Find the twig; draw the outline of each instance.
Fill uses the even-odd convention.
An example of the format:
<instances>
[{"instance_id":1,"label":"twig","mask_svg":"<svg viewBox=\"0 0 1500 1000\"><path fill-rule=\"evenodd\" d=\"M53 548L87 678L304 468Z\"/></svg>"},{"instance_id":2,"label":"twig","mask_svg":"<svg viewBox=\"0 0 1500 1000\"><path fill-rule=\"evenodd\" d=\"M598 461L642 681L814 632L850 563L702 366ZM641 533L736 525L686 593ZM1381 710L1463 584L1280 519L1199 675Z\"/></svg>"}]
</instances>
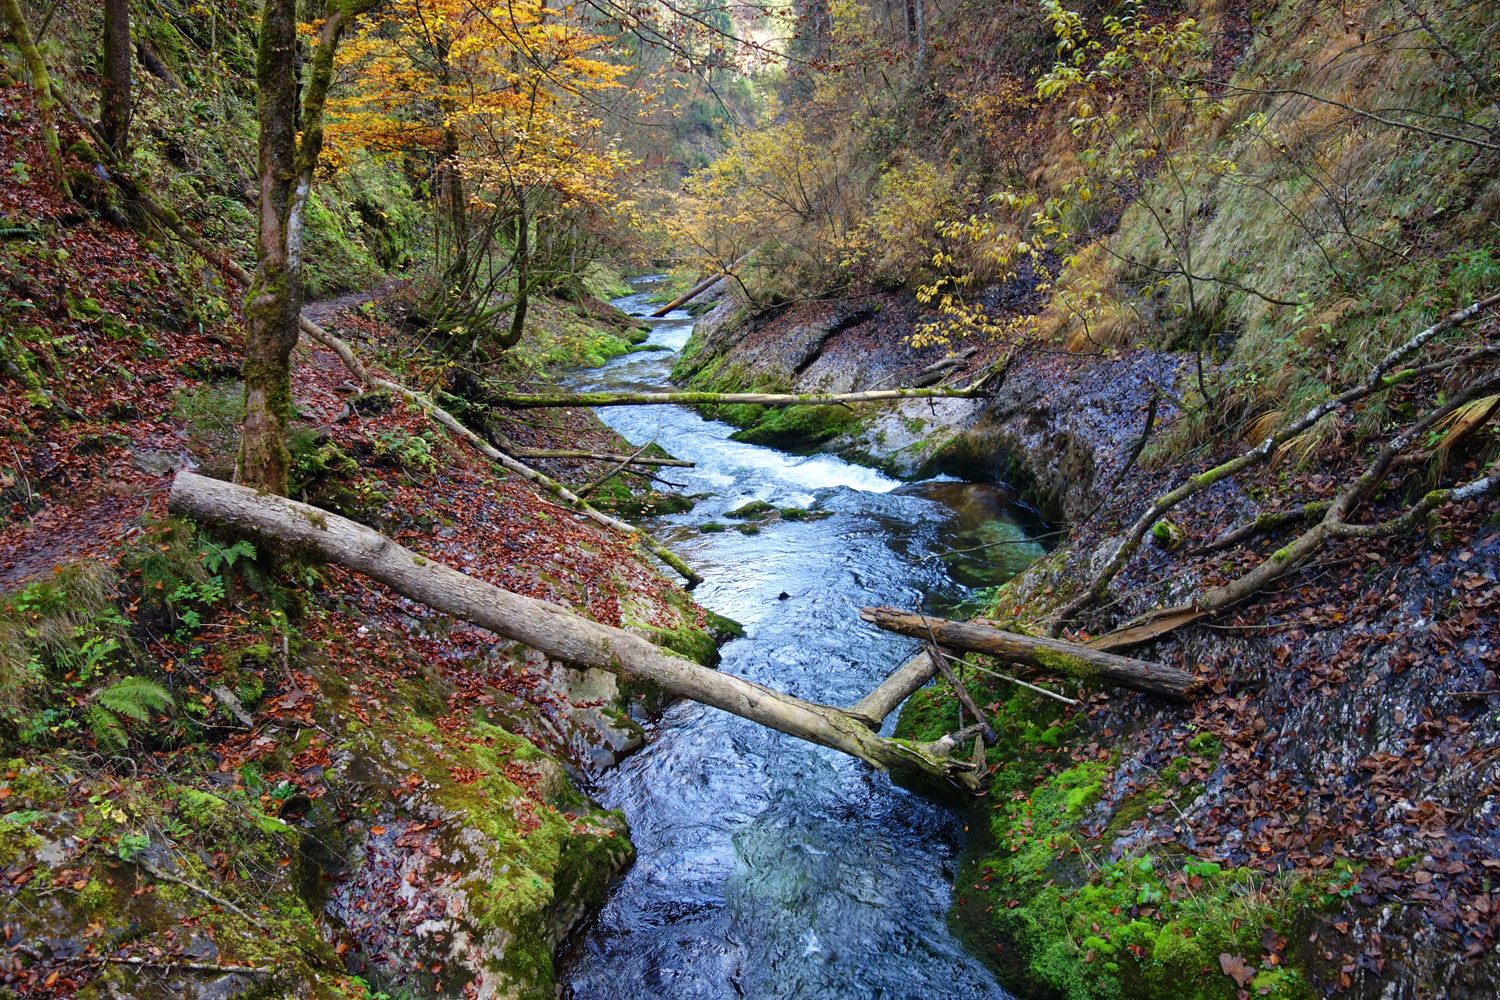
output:
<instances>
[{"instance_id":1,"label":"twig","mask_svg":"<svg viewBox=\"0 0 1500 1000\"><path fill-rule=\"evenodd\" d=\"M135 957L91 956L83 955L61 959L65 963L89 964L96 963L107 963L139 967L167 969L182 969L196 971L269 975L274 972L274 967L264 966L238 966L209 963L181 961L153 961Z\"/></svg>"},{"instance_id":2,"label":"twig","mask_svg":"<svg viewBox=\"0 0 1500 1000\"><path fill-rule=\"evenodd\" d=\"M30 487L29 479L26 475L17 451L13 442L11 446L16 463L16 470L21 476L26 489L28 505L33 502L34 496Z\"/></svg>"},{"instance_id":3,"label":"twig","mask_svg":"<svg viewBox=\"0 0 1500 1000\"><path fill-rule=\"evenodd\" d=\"M985 714L949 665L939 646L934 641L929 648L940 673L953 689L961 705L968 710L983 727L982 735L987 746L997 742L997 737Z\"/></svg>"},{"instance_id":4,"label":"twig","mask_svg":"<svg viewBox=\"0 0 1500 1000\"><path fill-rule=\"evenodd\" d=\"M132 861L155 878L182 886L215 904L237 915L259 929L267 933L271 933L270 928L234 904L191 881L163 872L142 858L138 857Z\"/></svg>"},{"instance_id":5,"label":"twig","mask_svg":"<svg viewBox=\"0 0 1500 1000\"><path fill-rule=\"evenodd\" d=\"M586 497L624 469L650 447L654 444L660 432L661 423L659 419L657 431L652 438L634 451L631 455L623 457L595 481L576 491L576 496L581 499Z\"/></svg>"},{"instance_id":6,"label":"twig","mask_svg":"<svg viewBox=\"0 0 1500 1000\"><path fill-rule=\"evenodd\" d=\"M632 473L662 484L669 487L680 489L686 488L687 484L675 482L654 474L643 468L632 469Z\"/></svg>"},{"instance_id":7,"label":"twig","mask_svg":"<svg viewBox=\"0 0 1500 1000\"><path fill-rule=\"evenodd\" d=\"M931 553L917 561L919 563L938 558L977 551L1003 545L1030 543L1042 538L1054 537L1066 533L1062 531L1054 531L1032 536L1015 539L1006 539L967 548L953 550L937 553Z\"/></svg>"},{"instance_id":8,"label":"twig","mask_svg":"<svg viewBox=\"0 0 1500 1000\"><path fill-rule=\"evenodd\" d=\"M971 668L981 673L1005 680L1070 705L1077 705L1082 703L1075 699L1055 693L1036 685L1024 681L1005 673L988 669L973 663L967 663ZM943 650L939 650L942 655L956 662L965 662Z\"/></svg>"}]
</instances>

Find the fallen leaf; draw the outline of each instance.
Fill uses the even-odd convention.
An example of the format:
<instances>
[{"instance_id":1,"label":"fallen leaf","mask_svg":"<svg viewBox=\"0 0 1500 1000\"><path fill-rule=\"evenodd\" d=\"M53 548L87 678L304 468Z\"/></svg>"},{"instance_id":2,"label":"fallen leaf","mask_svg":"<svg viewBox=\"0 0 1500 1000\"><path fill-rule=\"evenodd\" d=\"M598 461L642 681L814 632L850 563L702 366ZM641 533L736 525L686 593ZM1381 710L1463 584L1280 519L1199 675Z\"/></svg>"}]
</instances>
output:
<instances>
[{"instance_id":1,"label":"fallen leaf","mask_svg":"<svg viewBox=\"0 0 1500 1000\"><path fill-rule=\"evenodd\" d=\"M1232 956L1227 953L1222 953L1219 957L1221 968L1224 974L1234 980L1237 986L1243 988L1254 979L1255 971L1240 956Z\"/></svg>"}]
</instances>

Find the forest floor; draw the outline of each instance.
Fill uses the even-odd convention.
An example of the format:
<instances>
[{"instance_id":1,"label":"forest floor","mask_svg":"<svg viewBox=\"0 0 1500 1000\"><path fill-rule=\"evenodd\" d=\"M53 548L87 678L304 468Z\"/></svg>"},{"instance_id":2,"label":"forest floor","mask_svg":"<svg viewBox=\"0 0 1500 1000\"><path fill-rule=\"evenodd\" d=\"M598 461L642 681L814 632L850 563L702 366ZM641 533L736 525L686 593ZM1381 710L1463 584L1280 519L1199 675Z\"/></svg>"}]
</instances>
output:
<instances>
[{"instance_id":1,"label":"forest floor","mask_svg":"<svg viewBox=\"0 0 1500 1000\"><path fill-rule=\"evenodd\" d=\"M483 989L552 995L551 955L559 942L595 905L631 855L624 820L584 798L590 775L639 745L656 696L566 668L337 569L281 559L167 516L166 491L178 468L231 476L236 449L242 319L213 295L184 291L218 280L175 249L82 217L42 181L33 117L14 92L0 92L0 161L31 164L32 182L0 186L0 217L26 235L0 245L0 357L10 389L0 396L0 704L6 765L0 772L0 920L11 959L0 972L0 991L40 997L236 995L269 987L320 997L359 997L381 982L466 994ZM697 606L637 549L499 471L413 408L357 388L335 354L303 344L294 352L293 490L474 576L709 658L728 625ZM422 351L364 293L314 305L317 319L355 343L374 367L410 384L429 385L450 371L448 359ZM625 443L585 411L537 413L500 427L527 445L619 451ZM537 369L503 361L471 370L471 379L507 386L545 381ZM569 483L590 482L608 463L544 459L546 472ZM651 503L647 480L607 489L601 502ZM110 701L117 684L160 689L166 700ZM586 328L603 304L551 304ZM588 334L596 342L633 323L621 313Z\"/></svg>"}]
</instances>

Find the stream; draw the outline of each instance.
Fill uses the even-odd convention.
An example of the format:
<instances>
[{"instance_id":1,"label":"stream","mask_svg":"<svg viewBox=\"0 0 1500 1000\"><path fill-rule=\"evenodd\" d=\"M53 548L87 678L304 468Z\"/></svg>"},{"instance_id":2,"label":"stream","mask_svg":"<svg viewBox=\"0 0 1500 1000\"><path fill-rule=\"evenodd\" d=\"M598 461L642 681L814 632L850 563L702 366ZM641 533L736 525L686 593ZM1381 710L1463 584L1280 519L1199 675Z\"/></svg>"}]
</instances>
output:
<instances>
[{"instance_id":1,"label":"stream","mask_svg":"<svg viewBox=\"0 0 1500 1000\"><path fill-rule=\"evenodd\" d=\"M666 711L645 748L602 776L595 795L627 815L639 859L612 892L597 921L575 939L560 965L565 996L586 1000L746 997L887 998L1006 998L989 972L951 937L944 920L964 828L954 812L896 786L863 763L695 703L681 702ZM1026 534L1038 524L1005 487L940 480L906 484L829 455L797 456L729 440L733 428L679 407L617 407L598 410L599 417L637 446L651 439L696 468L660 470L687 494L710 494L689 513L653 519L645 524L706 578L693 595L699 603L744 625L747 636L723 646L721 669L809 700L838 705L857 701L916 648L914 641L875 630L857 616L861 605L923 606L933 613L951 612L977 589L1004 582L1043 552ZM671 349L630 354L575 376L570 389L660 391L694 321L683 311L655 323L649 343ZM762 522L759 535L742 535L725 513L755 499L831 513L827 520ZM630 314L646 315L654 279L639 279L636 293L613 303ZM699 532L709 522L730 526L722 533Z\"/></svg>"}]
</instances>

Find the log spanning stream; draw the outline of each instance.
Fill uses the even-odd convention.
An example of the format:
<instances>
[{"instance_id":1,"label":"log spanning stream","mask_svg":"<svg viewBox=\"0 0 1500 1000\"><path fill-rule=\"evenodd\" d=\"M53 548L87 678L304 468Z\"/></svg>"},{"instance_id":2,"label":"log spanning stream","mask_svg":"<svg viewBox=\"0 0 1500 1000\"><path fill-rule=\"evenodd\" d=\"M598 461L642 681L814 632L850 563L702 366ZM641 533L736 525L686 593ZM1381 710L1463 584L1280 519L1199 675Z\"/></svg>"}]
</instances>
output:
<instances>
[{"instance_id":1,"label":"log spanning stream","mask_svg":"<svg viewBox=\"0 0 1500 1000\"><path fill-rule=\"evenodd\" d=\"M627 815L639 856L592 927L574 943L564 963L565 995L584 1000L750 997L887 998L1005 998L990 974L951 937L945 925L953 866L964 832L954 813L897 787L861 762L695 703L681 701L667 712L646 748L603 776L597 796ZM917 647L914 641L877 630L859 619L860 606L886 604L946 613L977 588L1003 582L1042 552L1036 543L1007 544L944 559L924 556L1024 536L1027 516L1004 487L941 481L905 484L830 456L799 457L727 439L734 429L673 406L599 410L599 416L636 445L652 439L696 468L661 470L689 494L712 493L690 513L660 519L648 526L707 579L693 594L699 602L744 624L748 636L723 647L723 669L815 702L854 704ZM661 390L693 320L676 311L656 323L650 342L672 350L629 355L579 375L571 390ZM741 535L724 513L754 499L832 513L826 520L764 523L758 535ZM615 301L628 312L646 316L649 282L643 292ZM723 533L700 533L708 521L731 526Z\"/></svg>"}]
</instances>

